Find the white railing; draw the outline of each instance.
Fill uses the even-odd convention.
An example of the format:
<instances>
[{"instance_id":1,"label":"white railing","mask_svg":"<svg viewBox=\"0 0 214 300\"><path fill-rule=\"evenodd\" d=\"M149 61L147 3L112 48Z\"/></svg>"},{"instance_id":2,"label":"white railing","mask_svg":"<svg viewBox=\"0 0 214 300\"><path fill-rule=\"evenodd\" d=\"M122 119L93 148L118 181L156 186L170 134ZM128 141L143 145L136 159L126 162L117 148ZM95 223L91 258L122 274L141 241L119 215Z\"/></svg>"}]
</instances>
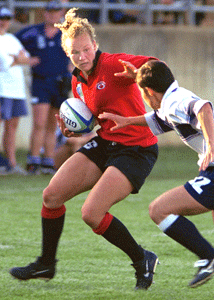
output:
<instances>
[{"instance_id":1,"label":"white railing","mask_svg":"<svg viewBox=\"0 0 214 300\"><path fill-rule=\"evenodd\" d=\"M143 14L145 23L150 25L153 24L154 12L172 12L185 13L186 17L186 23L190 25L195 25L195 17L198 12L202 13L206 13L210 12L214 13L214 5L198 5L196 0L178 0L171 4L170 5L154 3L158 1L148 0L136 0L132 3L128 3L124 0L116 0L115 3L111 3L107 0L94 0L90 1L72 1L63 4L65 8L77 7L81 9L90 10L96 10L100 11L99 24L105 24L109 23L109 10L122 10L123 12L127 12L131 10L136 11ZM3 0L5 1L0 1L0 5L6 5L13 10L18 7L25 8L42 8L48 1L30 1L8 0Z\"/></svg>"}]
</instances>

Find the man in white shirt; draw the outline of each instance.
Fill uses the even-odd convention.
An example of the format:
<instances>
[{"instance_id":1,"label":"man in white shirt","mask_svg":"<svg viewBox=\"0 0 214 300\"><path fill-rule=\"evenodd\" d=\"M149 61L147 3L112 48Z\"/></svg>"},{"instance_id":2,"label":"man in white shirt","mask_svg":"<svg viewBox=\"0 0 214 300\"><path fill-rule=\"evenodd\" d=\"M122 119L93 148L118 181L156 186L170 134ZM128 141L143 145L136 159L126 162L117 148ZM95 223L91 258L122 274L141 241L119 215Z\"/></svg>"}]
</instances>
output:
<instances>
[{"instance_id":1,"label":"man in white shirt","mask_svg":"<svg viewBox=\"0 0 214 300\"><path fill-rule=\"evenodd\" d=\"M204 239L198 231L193 223L183 216L196 215L214 210L214 126L213 107L210 101L204 100L187 90L179 86L168 66L164 62L152 60L145 64L138 70L132 65L126 62L122 62L125 68L124 72L116 75L135 78L142 92L143 97L145 101L154 111L141 116L127 118L109 113L104 113L98 117L112 120L117 124L111 130L116 130L125 126L130 125L149 126L155 136L174 129L182 141L199 154L199 175L193 179L180 186L166 192L158 197L150 204L149 209L150 217L164 233L189 250L198 256L199 260L195 264L199 269L192 281L190 281L189 286L194 288L208 281L214 275L214 248L208 241Z\"/></svg>"}]
</instances>

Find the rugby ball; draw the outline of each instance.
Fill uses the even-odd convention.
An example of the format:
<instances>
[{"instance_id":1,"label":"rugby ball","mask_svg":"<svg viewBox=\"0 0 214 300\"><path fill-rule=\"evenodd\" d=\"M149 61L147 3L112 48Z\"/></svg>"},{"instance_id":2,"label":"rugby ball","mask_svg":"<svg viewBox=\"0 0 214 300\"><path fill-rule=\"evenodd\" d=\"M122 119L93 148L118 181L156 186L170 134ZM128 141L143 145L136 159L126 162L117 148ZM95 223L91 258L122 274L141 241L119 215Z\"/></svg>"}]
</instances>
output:
<instances>
[{"instance_id":1,"label":"rugby ball","mask_svg":"<svg viewBox=\"0 0 214 300\"><path fill-rule=\"evenodd\" d=\"M95 123L95 118L89 109L84 102L77 98L69 98L62 103L60 107L60 116L64 121L66 129L67 128L71 131L77 133L88 133L92 131L94 127Z\"/></svg>"}]
</instances>

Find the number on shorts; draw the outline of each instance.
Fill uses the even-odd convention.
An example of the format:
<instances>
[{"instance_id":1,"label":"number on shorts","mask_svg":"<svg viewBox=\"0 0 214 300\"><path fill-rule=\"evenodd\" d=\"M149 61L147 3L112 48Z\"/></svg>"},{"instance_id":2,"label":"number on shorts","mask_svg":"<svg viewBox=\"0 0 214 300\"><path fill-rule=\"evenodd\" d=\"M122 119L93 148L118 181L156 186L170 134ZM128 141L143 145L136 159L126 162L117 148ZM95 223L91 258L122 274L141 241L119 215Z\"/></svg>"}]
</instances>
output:
<instances>
[{"instance_id":1,"label":"number on shorts","mask_svg":"<svg viewBox=\"0 0 214 300\"><path fill-rule=\"evenodd\" d=\"M189 182L192 186L195 191L199 194L201 194L203 191L201 187L202 186L208 185L211 181L211 180L202 176L198 176L200 177L195 177L194 179L189 181Z\"/></svg>"},{"instance_id":2,"label":"number on shorts","mask_svg":"<svg viewBox=\"0 0 214 300\"><path fill-rule=\"evenodd\" d=\"M88 150L92 148L94 148L98 146L97 142L94 140L93 140L89 142L84 145L84 149L85 148Z\"/></svg>"}]
</instances>

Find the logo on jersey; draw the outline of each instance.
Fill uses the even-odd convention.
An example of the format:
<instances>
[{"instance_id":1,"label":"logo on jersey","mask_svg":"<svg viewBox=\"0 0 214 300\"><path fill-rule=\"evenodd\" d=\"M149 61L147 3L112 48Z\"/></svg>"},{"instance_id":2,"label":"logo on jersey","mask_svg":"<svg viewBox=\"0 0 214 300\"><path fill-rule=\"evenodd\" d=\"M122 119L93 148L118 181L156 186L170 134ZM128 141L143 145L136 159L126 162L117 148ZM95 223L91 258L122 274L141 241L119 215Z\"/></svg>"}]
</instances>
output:
<instances>
[{"instance_id":1,"label":"logo on jersey","mask_svg":"<svg viewBox=\"0 0 214 300\"><path fill-rule=\"evenodd\" d=\"M82 84L80 83L78 84L77 85L76 90L78 94L79 95L81 100L85 103L84 97L82 89Z\"/></svg>"},{"instance_id":2,"label":"logo on jersey","mask_svg":"<svg viewBox=\"0 0 214 300\"><path fill-rule=\"evenodd\" d=\"M101 81L97 83L97 89L100 90L105 88L106 84L104 81Z\"/></svg>"},{"instance_id":3,"label":"logo on jersey","mask_svg":"<svg viewBox=\"0 0 214 300\"><path fill-rule=\"evenodd\" d=\"M44 36L42 35L38 35L37 38L37 44L39 49L44 49L46 46L46 41Z\"/></svg>"}]
</instances>

